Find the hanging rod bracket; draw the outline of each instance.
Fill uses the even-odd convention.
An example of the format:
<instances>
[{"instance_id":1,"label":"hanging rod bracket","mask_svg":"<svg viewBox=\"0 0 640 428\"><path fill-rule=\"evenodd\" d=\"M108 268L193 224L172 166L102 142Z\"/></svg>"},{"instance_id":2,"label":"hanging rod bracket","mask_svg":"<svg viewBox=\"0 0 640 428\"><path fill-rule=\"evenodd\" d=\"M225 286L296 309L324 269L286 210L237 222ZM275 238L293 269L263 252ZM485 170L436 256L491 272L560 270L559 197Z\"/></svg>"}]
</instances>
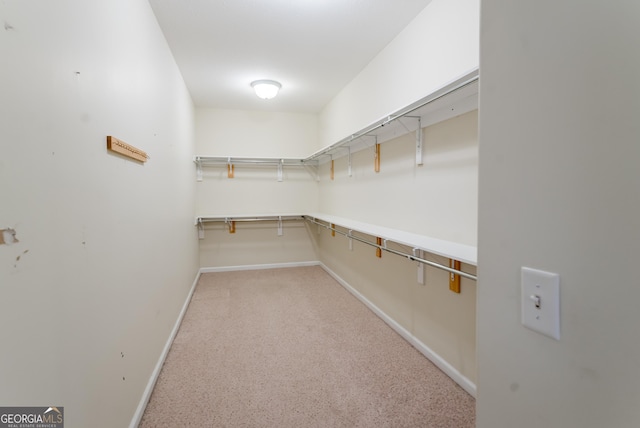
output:
<instances>
[{"instance_id":1,"label":"hanging rod bracket","mask_svg":"<svg viewBox=\"0 0 640 428\"><path fill-rule=\"evenodd\" d=\"M203 176L202 163L200 157L196 156L194 160L196 164L196 178L198 182L204 181L203 180Z\"/></svg>"},{"instance_id":2,"label":"hanging rod bracket","mask_svg":"<svg viewBox=\"0 0 640 428\"><path fill-rule=\"evenodd\" d=\"M423 131L421 123L421 119L422 118L418 117L418 126L416 130L416 165L421 166L423 165Z\"/></svg>"},{"instance_id":3,"label":"hanging rod bracket","mask_svg":"<svg viewBox=\"0 0 640 428\"><path fill-rule=\"evenodd\" d=\"M417 266L417 282L422 285L426 284L425 283L425 280L424 276L425 272L425 266L423 262L418 261ZM413 248L412 252L414 259L421 259L424 257L423 252L421 249L417 248Z\"/></svg>"},{"instance_id":4,"label":"hanging rod bracket","mask_svg":"<svg viewBox=\"0 0 640 428\"><path fill-rule=\"evenodd\" d=\"M203 239L205 238L204 225L201 218L199 216L197 220L198 235L198 239L202 240Z\"/></svg>"}]
</instances>

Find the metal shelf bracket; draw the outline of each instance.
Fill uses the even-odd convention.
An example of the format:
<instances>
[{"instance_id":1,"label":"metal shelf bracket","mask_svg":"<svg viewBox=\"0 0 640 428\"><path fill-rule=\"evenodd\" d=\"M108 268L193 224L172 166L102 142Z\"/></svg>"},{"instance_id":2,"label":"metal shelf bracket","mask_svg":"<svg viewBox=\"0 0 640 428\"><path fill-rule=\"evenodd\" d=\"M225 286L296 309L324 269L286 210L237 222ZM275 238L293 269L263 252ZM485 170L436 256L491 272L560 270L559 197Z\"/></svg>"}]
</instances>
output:
<instances>
[{"instance_id":1,"label":"metal shelf bracket","mask_svg":"<svg viewBox=\"0 0 640 428\"><path fill-rule=\"evenodd\" d=\"M422 285L426 284L425 283L424 273L425 273L424 263L418 261L417 266L417 282ZM424 257L423 252L421 249L417 248L413 248L413 257L419 259L425 258Z\"/></svg>"},{"instance_id":2,"label":"metal shelf bracket","mask_svg":"<svg viewBox=\"0 0 640 428\"><path fill-rule=\"evenodd\" d=\"M421 166L423 165L423 131L421 123L421 119L422 118L418 117L418 127L416 130L416 165Z\"/></svg>"},{"instance_id":3,"label":"metal shelf bracket","mask_svg":"<svg viewBox=\"0 0 640 428\"><path fill-rule=\"evenodd\" d=\"M204 225L201 218L198 218L197 220L198 234L198 238L201 240L205 238Z\"/></svg>"},{"instance_id":4,"label":"metal shelf bracket","mask_svg":"<svg viewBox=\"0 0 640 428\"><path fill-rule=\"evenodd\" d=\"M204 181L203 180L203 175L202 164L199 157L196 157L195 164L196 162L196 178L198 182Z\"/></svg>"}]
</instances>

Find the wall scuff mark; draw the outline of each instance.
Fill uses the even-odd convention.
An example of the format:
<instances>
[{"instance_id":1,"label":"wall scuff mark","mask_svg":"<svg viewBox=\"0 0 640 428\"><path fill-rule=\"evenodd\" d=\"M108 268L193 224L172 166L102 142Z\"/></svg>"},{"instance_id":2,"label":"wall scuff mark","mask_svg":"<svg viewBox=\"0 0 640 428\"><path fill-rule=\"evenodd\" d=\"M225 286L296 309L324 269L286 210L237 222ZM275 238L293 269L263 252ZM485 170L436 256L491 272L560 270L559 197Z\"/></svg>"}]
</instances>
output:
<instances>
[{"instance_id":1,"label":"wall scuff mark","mask_svg":"<svg viewBox=\"0 0 640 428\"><path fill-rule=\"evenodd\" d=\"M6 229L0 229L0 245L4 244L5 245L11 245L11 244L19 242L17 238L16 237L16 231L13 229L10 228Z\"/></svg>"},{"instance_id":2,"label":"wall scuff mark","mask_svg":"<svg viewBox=\"0 0 640 428\"><path fill-rule=\"evenodd\" d=\"M17 265L20 260L22 256L23 255L28 253L29 252L28 248L27 250L23 251L23 253L17 256L16 259L16 263L14 264L14 268L17 268Z\"/></svg>"}]
</instances>

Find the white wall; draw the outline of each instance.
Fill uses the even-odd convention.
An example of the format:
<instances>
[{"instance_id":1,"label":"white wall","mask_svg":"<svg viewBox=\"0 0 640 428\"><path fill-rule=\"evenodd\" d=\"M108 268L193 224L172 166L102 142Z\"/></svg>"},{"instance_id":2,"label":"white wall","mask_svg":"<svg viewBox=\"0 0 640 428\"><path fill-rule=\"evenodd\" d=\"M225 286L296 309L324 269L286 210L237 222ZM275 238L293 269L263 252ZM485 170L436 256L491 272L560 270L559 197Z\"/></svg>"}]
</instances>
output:
<instances>
[{"instance_id":1,"label":"white wall","mask_svg":"<svg viewBox=\"0 0 640 428\"><path fill-rule=\"evenodd\" d=\"M199 216L278 214L301 214L316 210L318 206L318 188L315 171L300 167L283 167L283 181L277 181L277 168L273 166L254 166L239 164L234 166L234 178L228 178L226 165L203 168L203 180L197 183L196 212ZM311 154L317 143L317 115L309 114L213 109L196 109L196 146L198 155L221 156L291 158L305 158ZM276 222L258 224L237 223L237 233L231 234L224 231L224 225L206 224L205 238L200 241L200 267L215 267L264 264L318 260L304 227L286 222L283 236L276 236ZM193 178L195 181L195 166L193 166Z\"/></svg>"},{"instance_id":2,"label":"white wall","mask_svg":"<svg viewBox=\"0 0 640 428\"><path fill-rule=\"evenodd\" d=\"M640 3L633 1L599 2L567 1L563 2L497 1L482 2L480 123L478 338L479 388L477 406L478 428L515 427L635 427L640 423L640 358L637 257L640 252L640 94L639 75ZM522 327L520 323L520 267L525 266L560 273L561 315L561 338L559 342Z\"/></svg>"},{"instance_id":3,"label":"white wall","mask_svg":"<svg viewBox=\"0 0 640 428\"><path fill-rule=\"evenodd\" d=\"M479 55L479 0L433 0L393 41L372 60L362 72L339 93L320 113L320 129L319 148L332 144L354 133L429 94L455 79L478 67Z\"/></svg>"},{"instance_id":4,"label":"white wall","mask_svg":"<svg viewBox=\"0 0 640 428\"><path fill-rule=\"evenodd\" d=\"M381 165L379 174L374 172L374 148L366 149L352 155L352 177L348 176L347 157L336 159L334 165L334 180L330 180L330 163L321 165L320 206L323 212L374 224L474 246L477 242L477 184L478 166L477 111L473 111L423 129L423 166L417 166L415 160L415 132L381 144Z\"/></svg>"},{"instance_id":5,"label":"white wall","mask_svg":"<svg viewBox=\"0 0 640 428\"><path fill-rule=\"evenodd\" d=\"M381 258L376 257L375 248L357 241L353 241L353 250L349 250L347 237L339 234L333 235L323 227L316 236L316 226L311 225L311 232L318 246L321 261L336 274L436 355L447 363L449 367L458 373L457 381L473 388L476 381L476 344L475 323L476 285L473 280L462 278L460 295L449 290L448 273L442 270L430 267L425 268L425 285L417 282L417 263L384 251ZM427 255L427 259L446 265L448 260L440 256ZM475 267L463 263L462 270L475 274ZM371 242L375 242L374 236L357 235ZM412 249L393 247L410 253Z\"/></svg>"},{"instance_id":6,"label":"white wall","mask_svg":"<svg viewBox=\"0 0 640 428\"><path fill-rule=\"evenodd\" d=\"M295 263L318 262L318 257L304 220L285 220L282 226L282 235L278 235L278 225L276 221L247 222L236 222L235 234L229 233L228 225L221 223L205 223L205 237L200 242L200 265L204 268L225 268L241 266L268 265L284 265Z\"/></svg>"},{"instance_id":7,"label":"white wall","mask_svg":"<svg viewBox=\"0 0 640 428\"><path fill-rule=\"evenodd\" d=\"M477 110L424 129L423 166L415 166L415 134L410 134L381 144L381 166L379 174L374 172L374 150L363 150L352 155L352 177L348 177L346 157L335 160L334 180L330 180L330 163L320 165L320 207L323 212L370 223L470 245L476 245L477 195ZM476 283L463 278L462 294L449 292L448 273L434 268L427 268L426 285L418 285L416 263L388 253L377 259L373 248L362 244L355 245L353 251L349 251L347 239L341 236L332 237L324 231L316 238L321 261L400 325L447 362L473 385L476 380L475 347L475 301ZM429 254L428 259L447 265L449 260ZM474 273L474 266L463 266L464 270ZM412 248L400 248L411 254ZM372 243L376 237L366 237Z\"/></svg>"},{"instance_id":8,"label":"white wall","mask_svg":"<svg viewBox=\"0 0 640 428\"><path fill-rule=\"evenodd\" d=\"M424 166L415 166L415 136L411 134L385 143L381 146L381 168L377 175L373 169L373 153L368 149L352 155L352 177L348 177L346 160L341 158L335 162L334 180L330 179L330 164L322 164L320 179L321 206L323 211L361 221L471 245L476 244L477 162L477 111L425 128ZM447 272L427 267L425 286L417 283L417 263L385 252L380 260L376 257L374 248L355 242L353 251L349 251L347 238L341 236L331 237L330 233L322 229L320 235L311 234L317 242L321 261L386 314L446 362L470 384L476 383L475 323L476 283L463 278L461 295L450 292ZM425 258L447 266L449 260L428 253ZM476 267L464 265L463 270L474 274ZM413 248L396 248L410 254ZM375 237L367 236L368 241L375 242Z\"/></svg>"},{"instance_id":9,"label":"white wall","mask_svg":"<svg viewBox=\"0 0 640 428\"><path fill-rule=\"evenodd\" d=\"M20 243L0 246L0 401L3 405L64 406L67 426L128 426L197 272L197 237L192 223L195 200L195 185L193 175L193 110L191 100L148 3L143 0L116 0L107 2L65 1L0 2L0 50L3 64L0 68L0 228L15 227ZM107 152L106 135L113 135L148 152L152 158L144 165Z\"/></svg>"},{"instance_id":10,"label":"white wall","mask_svg":"<svg viewBox=\"0 0 640 428\"><path fill-rule=\"evenodd\" d=\"M415 134L411 133L381 144L381 171L375 174L373 148L355 153L352 157L352 177L347 176L347 157L335 159L334 181L329 179L330 163L321 164L319 210L330 214L470 245L477 244L477 184L478 162L477 110L424 129L424 166L415 166ZM478 66L479 4L477 0L434 0L320 113L320 147L334 143L379 119L416 101ZM417 264L387 253L379 260L371 247L357 244L349 252L346 239L323 232L315 238L321 261L450 366L467 386L476 383L475 282L463 279L462 294L449 292L447 272L427 268L426 285L417 284ZM447 260L428 254L429 259L446 264ZM462 266L473 274L474 266Z\"/></svg>"}]
</instances>

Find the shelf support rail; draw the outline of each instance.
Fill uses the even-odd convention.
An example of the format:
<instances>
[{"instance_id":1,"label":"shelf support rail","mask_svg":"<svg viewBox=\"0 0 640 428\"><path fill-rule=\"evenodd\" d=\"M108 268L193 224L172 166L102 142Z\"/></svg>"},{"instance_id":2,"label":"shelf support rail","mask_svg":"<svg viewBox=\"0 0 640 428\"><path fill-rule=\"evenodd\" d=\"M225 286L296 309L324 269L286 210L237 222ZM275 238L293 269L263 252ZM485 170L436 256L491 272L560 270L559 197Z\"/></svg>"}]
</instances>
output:
<instances>
[{"instance_id":1,"label":"shelf support rail","mask_svg":"<svg viewBox=\"0 0 640 428\"><path fill-rule=\"evenodd\" d=\"M317 225L325 228L334 232L376 248L382 251L386 251L393 254L404 257L410 260L425 264L472 280L477 281L477 276L458 269L456 269L419 257L413 254L410 254L387 247L386 242L384 244L378 244L351 234L352 230L350 230L348 234L337 229L332 225L328 225L317 221L314 217L308 216L303 216L306 220Z\"/></svg>"}]
</instances>

